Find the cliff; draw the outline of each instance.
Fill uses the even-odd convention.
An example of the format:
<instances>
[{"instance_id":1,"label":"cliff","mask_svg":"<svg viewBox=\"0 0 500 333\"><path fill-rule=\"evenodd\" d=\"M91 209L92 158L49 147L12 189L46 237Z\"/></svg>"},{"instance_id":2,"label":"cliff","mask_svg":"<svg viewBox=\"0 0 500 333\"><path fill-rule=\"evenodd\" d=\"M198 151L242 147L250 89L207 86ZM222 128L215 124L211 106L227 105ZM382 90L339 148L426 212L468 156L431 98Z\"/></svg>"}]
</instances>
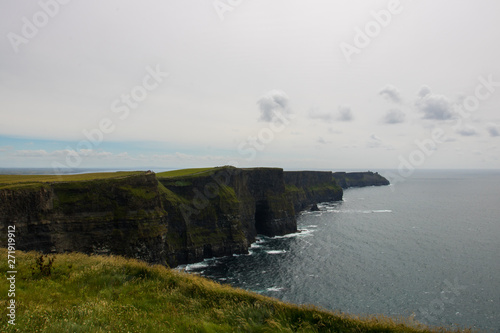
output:
<instances>
[{"instance_id":1,"label":"cliff","mask_svg":"<svg viewBox=\"0 0 500 333\"><path fill-rule=\"evenodd\" d=\"M333 177L340 186L345 189L351 187L381 186L388 185L390 184L388 180L376 172L366 171L368 172L353 172L349 173L343 172L337 172L333 173Z\"/></svg>"},{"instance_id":2,"label":"cliff","mask_svg":"<svg viewBox=\"0 0 500 333\"><path fill-rule=\"evenodd\" d=\"M225 167L195 173L185 176L173 176L169 173L158 174L159 185L165 190L164 206L169 213L169 226L167 235L168 251L168 263L175 264L195 262L208 257L227 255L235 253L246 253L250 244L254 241L257 234L262 234L270 236L281 235L297 231L294 207L286 198L283 177L283 170L270 168L242 169Z\"/></svg>"},{"instance_id":3,"label":"cliff","mask_svg":"<svg viewBox=\"0 0 500 333\"><path fill-rule=\"evenodd\" d=\"M288 171L284 173L284 179L287 190L287 194L294 206L295 211L299 212L309 206L320 202L335 201L342 200L343 193L342 189L335 181L332 177L332 172L302 171Z\"/></svg>"},{"instance_id":4,"label":"cliff","mask_svg":"<svg viewBox=\"0 0 500 333\"><path fill-rule=\"evenodd\" d=\"M162 262L165 251L162 240L166 231L167 213L162 206L162 199L154 174L140 173L136 175L84 181L37 183L15 186L0 189L0 221L1 245L5 247L6 241L4 237L8 225L16 225L16 248L20 250L36 250L44 252L65 252L76 251L86 253L106 254L111 253L138 258L151 262Z\"/></svg>"},{"instance_id":5,"label":"cliff","mask_svg":"<svg viewBox=\"0 0 500 333\"><path fill-rule=\"evenodd\" d=\"M242 169L231 167L183 170L155 174L150 172L117 173L76 176L50 176L0 177L0 246L5 247L7 226L16 225L16 247L20 250L38 250L46 253L77 252L101 254L116 254L171 266L196 262L208 257L245 253L257 234L272 236L297 232L296 213L314 203L342 199L342 189L337 185L330 172L286 172L278 168L264 168Z\"/></svg>"}]
</instances>

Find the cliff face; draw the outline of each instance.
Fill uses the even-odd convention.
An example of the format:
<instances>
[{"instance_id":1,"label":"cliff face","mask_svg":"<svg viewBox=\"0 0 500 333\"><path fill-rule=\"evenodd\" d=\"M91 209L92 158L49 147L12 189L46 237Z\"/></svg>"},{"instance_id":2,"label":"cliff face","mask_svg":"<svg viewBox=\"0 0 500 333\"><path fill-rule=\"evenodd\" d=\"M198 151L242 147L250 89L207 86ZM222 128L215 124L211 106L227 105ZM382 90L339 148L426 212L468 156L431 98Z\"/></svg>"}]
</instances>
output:
<instances>
[{"instance_id":1,"label":"cliff face","mask_svg":"<svg viewBox=\"0 0 500 333\"><path fill-rule=\"evenodd\" d=\"M286 196L282 169L263 168L247 169L239 169L226 167L210 172L180 178L160 177L158 179L165 192L164 205L169 213L169 231L167 236L168 250L168 262L174 264L199 261L204 258L239 253L247 253L248 247L255 239L257 234L272 236L296 232L297 228L294 207Z\"/></svg>"},{"instance_id":2,"label":"cliff face","mask_svg":"<svg viewBox=\"0 0 500 333\"><path fill-rule=\"evenodd\" d=\"M294 209L298 212L315 203L331 201L337 201L342 200L343 192L341 187L336 184L332 177L332 172L300 171L288 171L284 173L284 178L287 189L287 195L294 205Z\"/></svg>"},{"instance_id":3,"label":"cliff face","mask_svg":"<svg viewBox=\"0 0 500 333\"><path fill-rule=\"evenodd\" d=\"M58 252L77 251L87 253L112 253L141 259L151 262L161 262L165 251L161 241L165 231L167 212L163 209L155 175L143 175L117 179L45 184L0 190L0 231L4 236L8 225L16 225L16 248L20 250L38 250L44 252ZM6 241L2 236L1 245L5 247Z\"/></svg>"},{"instance_id":4,"label":"cliff face","mask_svg":"<svg viewBox=\"0 0 500 333\"><path fill-rule=\"evenodd\" d=\"M8 225L16 225L16 248L20 250L35 250L55 253L73 251L102 254L111 253L172 266L200 261L205 258L246 252L258 233L271 236L297 232L296 214L307 206L318 202L342 199L342 190L333 180L331 172L285 172L277 168L238 169L231 167L222 167L180 176L147 172L115 178L80 181L64 181L4 187L0 189L0 246L6 247L6 233Z\"/></svg>"}]
</instances>

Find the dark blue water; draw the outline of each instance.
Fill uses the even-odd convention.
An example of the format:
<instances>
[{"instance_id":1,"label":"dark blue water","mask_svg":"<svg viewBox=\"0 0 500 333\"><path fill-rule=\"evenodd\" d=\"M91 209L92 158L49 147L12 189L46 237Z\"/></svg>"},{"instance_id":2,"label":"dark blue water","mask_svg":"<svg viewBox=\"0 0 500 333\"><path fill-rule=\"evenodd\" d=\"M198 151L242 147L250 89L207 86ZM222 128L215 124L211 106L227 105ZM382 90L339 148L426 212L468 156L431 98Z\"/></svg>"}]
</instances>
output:
<instances>
[{"instance_id":1,"label":"dark blue water","mask_svg":"<svg viewBox=\"0 0 500 333\"><path fill-rule=\"evenodd\" d=\"M248 255L219 258L188 266L187 270L222 282L294 303L318 305L327 309L357 314L383 314L396 317L413 317L418 321L433 325L458 325L462 327L472 327L496 332L500 331L500 172L484 171L423 171L393 186L350 189L345 191L343 202L319 204L321 212L303 212L297 221L302 232L284 237L259 237Z\"/></svg>"}]
</instances>

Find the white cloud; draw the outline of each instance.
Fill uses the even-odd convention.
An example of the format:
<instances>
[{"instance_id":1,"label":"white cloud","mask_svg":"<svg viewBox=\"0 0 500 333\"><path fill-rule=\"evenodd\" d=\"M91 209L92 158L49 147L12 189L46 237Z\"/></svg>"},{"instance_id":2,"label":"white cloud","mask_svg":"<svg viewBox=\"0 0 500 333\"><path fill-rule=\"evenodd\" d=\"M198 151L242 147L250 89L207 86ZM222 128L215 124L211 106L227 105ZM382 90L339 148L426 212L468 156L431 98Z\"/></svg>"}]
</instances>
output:
<instances>
[{"instance_id":1,"label":"white cloud","mask_svg":"<svg viewBox=\"0 0 500 333\"><path fill-rule=\"evenodd\" d=\"M128 152L121 152L123 153L116 154L117 159L118 158L125 159L135 159L131 157Z\"/></svg>"},{"instance_id":2,"label":"white cloud","mask_svg":"<svg viewBox=\"0 0 500 333\"><path fill-rule=\"evenodd\" d=\"M422 98L429 94L431 92L430 88L426 85L422 85L417 94L418 96Z\"/></svg>"},{"instance_id":3,"label":"white cloud","mask_svg":"<svg viewBox=\"0 0 500 333\"><path fill-rule=\"evenodd\" d=\"M473 127L468 125L466 125L461 128L457 130L457 133L463 136L473 136L478 135L478 134L477 130Z\"/></svg>"},{"instance_id":4,"label":"white cloud","mask_svg":"<svg viewBox=\"0 0 500 333\"><path fill-rule=\"evenodd\" d=\"M398 90L395 86L388 84L378 93L383 96L390 101L398 104L402 102L402 100L400 94Z\"/></svg>"},{"instance_id":5,"label":"white cloud","mask_svg":"<svg viewBox=\"0 0 500 333\"><path fill-rule=\"evenodd\" d=\"M347 122L353 120L353 116L351 108L348 106L340 106L339 109L339 115L337 119L341 121Z\"/></svg>"},{"instance_id":6,"label":"white cloud","mask_svg":"<svg viewBox=\"0 0 500 333\"><path fill-rule=\"evenodd\" d=\"M323 137L320 136L316 141L318 143L322 144L326 144L331 143L330 141L326 141Z\"/></svg>"},{"instance_id":7,"label":"white cloud","mask_svg":"<svg viewBox=\"0 0 500 333\"><path fill-rule=\"evenodd\" d=\"M335 129L331 127L329 127L328 130L329 133L334 134L342 134L342 131L341 131L337 129Z\"/></svg>"},{"instance_id":8,"label":"white cloud","mask_svg":"<svg viewBox=\"0 0 500 333\"><path fill-rule=\"evenodd\" d=\"M46 150L16 150L14 154L15 156L30 157L44 157L49 155Z\"/></svg>"},{"instance_id":9,"label":"white cloud","mask_svg":"<svg viewBox=\"0 0 500 333\"><path fill-rule=\"evenodd\" d=\"M227 162L233 159L227 156L203 155L195 155L178 152L171 154L156 154L152 156L152 160L162 160L177 161L200 162L210 163L217 162Z\"/></svg>"},{"instance_id":10,"label":"white cloud","mask_svg":"<svg viewBox=\"0 0 500 333\"><path fill-rule=\"evenodd\" d=\"M370 137L370 139L367 143L367 147L370 148L379 148L383 146L383 144L381 138L374 134L373 133Z\"/></svg>"},{"instance_id":11,"label":"white cloud","mask_svg":"<svg viewBox=\"0 0 500 333\"><path fill-rule=\"evenodd\" d=\"M42 150L16 150L13 155L20 157L47 157L58 158L77 155L81 157L90 158L100 158L117 157L121 158L125 157L129 157L128 152L123 152L118 154L114 154L110 152L102 151L98 151L90 149L81 149L77 151L71 149L56 150L49 152L45 150L41 149Z\"/></svg>"},{"instance_id":12,"label":"white cloud","mask_svg":"<svg viewBox=\"0 0 500 333\"><path fill-rule=\"evenodd\" d=\"M446 96L437 94L432 94L430 90L427 86L423 86L418 94L419 97L415 103L418 110L424 114L423 118L426 119L442 120L446 120L454 118L454 105Z\"/></svg>"},{"instance_id":13,"label":"white cloud","mask_svg":"<svg viewBox=\"0 0 500 333\"><path fill-rule=\"evenodd\" d=\"M387 124L394 124L403 123L406 117L405 113L398 109L392 109L387 112L383 119L383 122Z\"/></svg>"},{"instance_id":14,"label":"white cloud","mask_svg":"<svg viewBox=\"0 0 500 333\"><path fill-rule=\"evenodd\" d=\"M489 125L488 123L487 129L491 137L496 137L500 136L500 132L497 127L496 124L490 123Z\"/></svg>"},{"instance_id":15,"label":"white cloud","mask_svg":"<svg viewBox=\"0 0 500 333\"><path fill-rule=\"evenodd\" d=\"M376 135L375 134L371 134L368 141L367 140L366 147L369 148L382 148L386 150L392 150L395 148L389 144L386 144L383 139Z\"/></svg>"},{"instance_id":16,"label":"white cloud","mask_svg":"<svg viewBox=\"0 0 500 333\"><path fill-rule=\"evenodd\" d=\"M323 111L316 107L314 107L310 109L308 114L309 118L314 119L318 119L329 122L333 121L334 117L334 116L333 112Z\"/></svg>"},{"instance_id":17,"label":"white cloud","mask_svg":"<svg viewBox=\"0 0 500 333\"><path fill-rule=\"evenodd\" d=\"M290 114L291 112L289 105L289 98L287 94L280 90L272 90L260 98L257 102L260 112L259 121L271 122L275 116L275 112L283 114Z\"/></svg>"}]
</instances>

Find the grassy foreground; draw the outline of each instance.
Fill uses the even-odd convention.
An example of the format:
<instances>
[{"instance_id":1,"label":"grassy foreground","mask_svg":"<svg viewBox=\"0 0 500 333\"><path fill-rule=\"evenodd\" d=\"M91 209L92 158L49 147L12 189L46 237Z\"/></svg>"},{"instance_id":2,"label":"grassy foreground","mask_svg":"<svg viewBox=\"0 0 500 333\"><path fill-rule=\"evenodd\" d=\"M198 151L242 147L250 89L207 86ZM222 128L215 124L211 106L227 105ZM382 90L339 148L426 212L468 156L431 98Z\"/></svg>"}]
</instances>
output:
<instances>
[{"instance_id":1,"label":"grassy foreground","mask_svg":"<svg viewBox=\"0 0 500 333\"><path fill-rule=\"evenodd\" d=\"M7 332L447 332L442 329L431 330L408 320L404 325L382 317L356 318L342 314L323 311L316 308L292 305L274 299L216 283L206 279L169 269L162 266L152 266L142 262L113 256L90 256L77 253L56 255L49 273L47 257L42 264L36 263L39 253L16 251L16 326L7 325L7 297L8 289L5 273L8 269L6 259L2 259L0 266L2 273L0 285L0 332ZM7 249L0 249L0 258L7 258Z\"/></svg>"}]
</instances>

